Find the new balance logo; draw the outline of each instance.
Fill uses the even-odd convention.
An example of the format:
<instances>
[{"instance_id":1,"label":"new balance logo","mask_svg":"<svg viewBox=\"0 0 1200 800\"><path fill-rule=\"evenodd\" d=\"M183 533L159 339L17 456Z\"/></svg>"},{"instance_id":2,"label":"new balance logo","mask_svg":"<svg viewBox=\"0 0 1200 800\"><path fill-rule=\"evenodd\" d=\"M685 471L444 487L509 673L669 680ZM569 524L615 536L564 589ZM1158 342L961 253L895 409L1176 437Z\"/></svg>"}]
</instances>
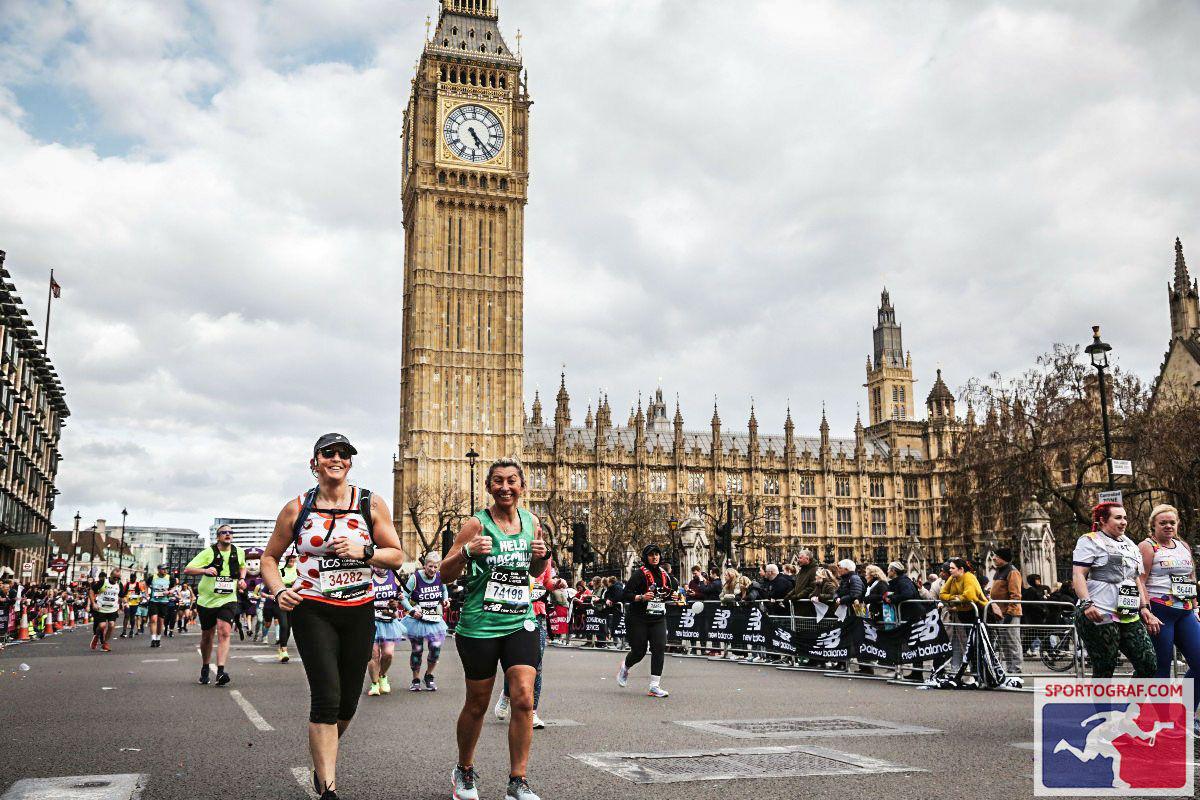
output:
<instances>
[{"instance_id":1,"label":"new balance logo","mask_svg":"<svg viewBox=\"0 0 1200 800\"><path fill-rule=\"evenodd\" d=\"M840 646L841 632L841 628L835 628L820 635L817 639L815 645L816 649L826 650L835 649Z\"/></svg>"},{"instance_id":2,"label":"new balance logo","mask_svg":"<svg viewBox=\"0 0 1200 800\"><path fill-rule=\"evenodd\" d=\"M923 642L936 640L941 629L939 612L936 608L931 610L918 621L913 626L907 642L907 647L914 647Z\"/></svg>"}]
</instances>

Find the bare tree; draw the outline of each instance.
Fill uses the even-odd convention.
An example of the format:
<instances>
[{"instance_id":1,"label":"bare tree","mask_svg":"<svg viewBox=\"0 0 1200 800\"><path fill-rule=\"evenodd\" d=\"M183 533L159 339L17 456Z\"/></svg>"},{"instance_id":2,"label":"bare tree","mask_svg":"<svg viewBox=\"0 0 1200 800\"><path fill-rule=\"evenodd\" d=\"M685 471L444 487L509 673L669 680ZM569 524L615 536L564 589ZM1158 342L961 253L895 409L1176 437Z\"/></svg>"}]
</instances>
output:
<instances>
[{"instance_id":1,"label":"bare tree","mask_svg":"<svg viewBox=\"0 0 1200 800\"><path fill-rule=\"evenodd\" d=\"M972 379L963 395L986 414L981 424L968 424L956 446L957 469L949 480L945 526L948 531L959 532L970 552L985 545L976 534L993 531L992 538L1007 538L1015 534L1020 501L1035 495L1050 515L1060 552L1069 552L1080 529L1089 525L1097 491L1106 488L1106 470L1100 406L1094 370L1080 358L1080 347L1059 344L1037 359L1036 366L1014 380L993 373L987 380ZM1148 394L1137 377L1115 368L1107 377L1112 406L1110 417L1116 458L1131 452L1148 404ZM1140 490L1129 481L1120 487L1130 496Z\"/></svg>"},{"instance_id":2,"label":"bare tree","mask_svg":"<svg viewBox=\"0 0 1200 800\"><path fill-rule=\"evenodd\" d=\"M605 563L616 564L630 551L637 552L645 545L656 540L666 528L662 508L649 502L645 494L626 490L621 490L600 496L591 506L589 537L592 547Z\"/></svg>"},{"instance_id":3,"label":"bare tree","mask_svg":"<svg viewBox=\"0 0 1200 800\"><path fill-rule=\"evenodd\" d=\"M466 492L456 485L447 482L440 485L420 484L412 487L407 491L404 499L407 512L415 528L423 553L441 549L440 532L449 525L452 529L458 521L466 517L469 504L469 498ZM427 530L423 524L432 519L434 523L432 528Z\"/></svg>"},{"instance_id":4,"label":"bare tree","mask_svg":"<svg viewBox=\"0 0 1200 800\"><path fill-rule=\"evenodd\" d=\"M706 522L710 532L715 532L719 526L729 521L728 517L731 505L733 518L733 549L742 551L762 549L765 545L774 541L774 537L765 533L765 521L766 508L759 498L752 496L744 498L725 496L719 496L714 500L708 495L698 494L691 497L690 511L697 514ZM709 539L714 549L713 561L721 560L715 552L715 535L710 535Z\"/></svg>"}]
</instances>

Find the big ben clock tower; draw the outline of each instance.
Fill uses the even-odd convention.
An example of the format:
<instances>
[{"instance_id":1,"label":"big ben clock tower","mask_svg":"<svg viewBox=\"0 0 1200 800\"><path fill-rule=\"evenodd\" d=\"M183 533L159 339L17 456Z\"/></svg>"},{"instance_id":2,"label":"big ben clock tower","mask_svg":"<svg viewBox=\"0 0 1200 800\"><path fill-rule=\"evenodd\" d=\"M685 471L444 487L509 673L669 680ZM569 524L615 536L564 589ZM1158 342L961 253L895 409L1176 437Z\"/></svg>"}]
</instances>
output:
<instances>
[{"instance_id":1,"label":"big ben clock tower","mask_svg":"<svg viewBox=\"0 0 1200 800\"><path fill-rule=\"evenodd\" d=\"M414 498L422 496L418 516L426 542L436 542L437 500L451 486L471 496L467 451L474 449L484 465L500 456L521 454L523 431L523 219L528 180L528 116L531 103L521 79L521 60L506 45L499 30L496 0L442 0L436 30L422 52L403 119L402 196L405 243L399 455L394 467L394 505L397 529L409 555L421 550L410 510ZM483 503L482 474L477 474L477 498Z\"/></svg>"}]
</instances>

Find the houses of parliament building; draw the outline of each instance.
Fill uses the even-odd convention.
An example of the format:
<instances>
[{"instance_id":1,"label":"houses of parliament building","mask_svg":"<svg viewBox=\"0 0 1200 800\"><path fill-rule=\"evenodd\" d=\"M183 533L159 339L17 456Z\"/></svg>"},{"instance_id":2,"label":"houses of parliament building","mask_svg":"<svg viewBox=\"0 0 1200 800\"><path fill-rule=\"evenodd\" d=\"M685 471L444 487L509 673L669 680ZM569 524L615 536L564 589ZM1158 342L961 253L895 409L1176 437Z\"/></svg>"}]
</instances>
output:
<instances>
[{"instance_id":1,"label":"houses of parliament building","mask_svg":"<svg viewBox=\"0 0 1200 800\"><path fill-rule=\"evenodd\" d=\"M409 553L419 551L410 499L420 489L455 486L469 495L472 470L464 455L474 450L484 467L497 456L516 455L525 463L529 504L536 512L552 501L581 512L618 493L638 493L667 517L702 519L732 505L735 521L753 507L762 545L741 557L777 559L809 546L822 556L907 560L915 547L940 558L950 543L941 523L945 479L958 430L954 398L939 373L925 401L926 419L918 418L912 357L903 348L900 325L886 289L882 294L866 376L868 424L857 421L853 438L833 438L823 413L816 436L796 434L790 410L779 433L761 432L752 407L745 422L726 426L716 408L706 430L686 426L677 404L672 414L659 390L617 425L606 397L577 424L564 375L551 415L538 396L527 414L523 394L523 225L529 175L530 98L520 52L513 52L502 38L494 0L441 0L436 28L423 46L403 120L402 200L405 244L399 451L394 467L395 524ZM438 524L417 514L425 531ZM481 468L475 492L483 503Z\"/></svg>"}]
</instances>

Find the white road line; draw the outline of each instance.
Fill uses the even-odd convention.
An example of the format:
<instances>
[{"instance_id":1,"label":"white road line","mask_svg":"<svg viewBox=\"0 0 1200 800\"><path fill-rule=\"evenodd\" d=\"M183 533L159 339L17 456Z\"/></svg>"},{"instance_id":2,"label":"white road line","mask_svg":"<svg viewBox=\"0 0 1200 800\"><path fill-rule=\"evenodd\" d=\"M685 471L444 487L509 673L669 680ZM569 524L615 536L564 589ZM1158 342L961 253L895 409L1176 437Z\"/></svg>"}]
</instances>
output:
<instances>
[{"instance_id":1,"label":"white road line","mask_svg":"<svg viewBox=\"0 0 1200 800\"><path fill-rule=\"evenodd\" d=\"M318 800L318 794L313 790L311 777L312 773L310 769L303 767L293 767L291 770L293 776L306 793L308 797L314 800Z\"/></svg>"},{"instance_id":2,"label":"white road line","mask_svg":"<svg viewBox=\"0 0 1200 800\"><path fill-rule=\"evenodd\" d=\"M244 696L237 690L231 690L230 695L241 708L252 723L259 731L271 731L275 729L270 725Z\"/></svg>"},{"instance_id":3,"label":"white road line","mask_svg":"<svg viewBox=\"0 0 1200 800\"><path fill-rule=\"evenodd\" d=\"M25 779L16 782L1 796L0 800L86 800L138 800L148 779L147 774L115 774L111 775L66 776L53 778Z\"/></svg>"},{"instance_id":4,"label":"white road line","mask_svg":"<svg viewBox=\"0 0 1200 800\"><path fill-rule=\"evenodd\" d=\"M177 658L154 658L152 659L143 659L141 663L163 663L176 662L180 660Z\"/></svg>"}]
</instances>

